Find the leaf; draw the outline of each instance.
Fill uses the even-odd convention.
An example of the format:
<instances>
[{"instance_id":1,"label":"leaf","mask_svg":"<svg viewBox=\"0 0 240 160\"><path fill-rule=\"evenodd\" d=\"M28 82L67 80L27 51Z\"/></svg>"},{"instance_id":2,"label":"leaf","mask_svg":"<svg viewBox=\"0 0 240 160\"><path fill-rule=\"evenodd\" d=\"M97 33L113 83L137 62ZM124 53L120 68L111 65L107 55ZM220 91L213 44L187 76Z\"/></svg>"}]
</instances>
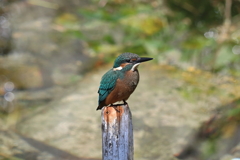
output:
<instances>
[{"instance_id":1,"label":"leaf","mask_svg":"<svg viewBox=\"0 0 240 160\"><path fill-rule=\"evenodd\" d=\"M106 54L115 53L120 51L122 47L118 45L104 44L102 44L98 46L98 49L97 47L98 52Z\"/></svg>"},{"instance_id":2,"label":"leaf","mask_svg":"<svg viewBox=\"0 0 240 160\"><path fill-rule=\"evenodd\" d=\"M150 40L149 41L145 41L144 46L146 50L149 55L156 55L158 52L158 47L160 42L155 40L151 40L153 41Z\"/></svg>"},{"instance_id":3,"label":"leaf","mask_svg":"<svg viewBox=\"0 0 240 160\"><path fill-rule=\"evenodd\" d=\"M160 17L149 15L145 13L140 13L135 15L126 17L120 20L120 22L121 24L136 30L143 33L147 35L152 35L163 29L165 25L165 21L164 19L160 19Z\"/></svg>"},{"instance_id":4,"label":"leaf","mask_svg":"<svg viewBox=\"0 0 240 160\"><path fill-rule=\"evenodd\" d=\"M216 67L220 67L225 66L229 64L234 61L234 60L238 58L238 55L233 54L230 47L228 46L223 46L220 50L216 60Z\"/></svg>"},{"instance_id":5,"label":"leaf","mask_svg":"<svg viewBox=\"0 0 240 160\"><path fill-rule=\"evenodd\" d=\"M69 13L65 13L60 16L56 18L55 23L63 25L66 24L71 23L75 23L79 21L77 17L74 15Z\"/></svg>"}]
</instances>

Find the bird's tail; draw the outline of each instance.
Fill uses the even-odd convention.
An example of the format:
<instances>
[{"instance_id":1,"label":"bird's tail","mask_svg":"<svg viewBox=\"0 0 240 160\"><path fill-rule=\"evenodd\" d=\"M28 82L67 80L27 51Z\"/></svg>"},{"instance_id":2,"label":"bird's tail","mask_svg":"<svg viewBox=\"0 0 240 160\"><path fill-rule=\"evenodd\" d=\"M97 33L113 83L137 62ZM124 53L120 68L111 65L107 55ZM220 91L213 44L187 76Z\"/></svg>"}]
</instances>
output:
<instances>
[{"instance_id":1,"label":"bird's tail","mask_svg":"<svg viewBox=\"0 0 240 160\"><path fill-rule=\"evenodd\" d=\"M103 107L104 106L99 105L96 110L101 110Z\"/></svg>"}]
</instances>

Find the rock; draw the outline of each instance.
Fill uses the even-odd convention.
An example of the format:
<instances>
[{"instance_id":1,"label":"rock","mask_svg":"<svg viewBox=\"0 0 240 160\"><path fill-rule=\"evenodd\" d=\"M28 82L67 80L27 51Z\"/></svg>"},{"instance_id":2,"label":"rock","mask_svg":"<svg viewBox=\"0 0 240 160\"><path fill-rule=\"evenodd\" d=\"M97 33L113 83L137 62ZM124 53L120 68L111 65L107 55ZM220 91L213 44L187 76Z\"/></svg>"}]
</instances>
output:
<instances>
[{"instance_id":1,"label":"rock","mask_svg":"<svg viewBox=\"0 0 240 160\"><path fill-rule=\"evenodd\" d=\"M143 67L139 67L141 78L139 85L128 101L130 107L132 112L134 133L134 154L136 159L144 160L145 159L165 159L174 160L174 149L178 143L178 139L187 135L192 130L198 127L199 121L207 117L206 112L199 112L192 114L193 110L204 109L208 109L208 107L200 103L193 104L183 99L176 91L176 87L182 84L181 80L167 77L159 67ZM97 92L101 77L110 67L89 73L83 78L79 84L65 89L61 96L60 96L48 104L40 107L35 111L28 114L24 120L17 125L18 130L23 134L50 145L69 152L78 156L101 158L101 131L100 112L95 111L97 106Z\"/></svg>"},{"instance_id":2,"label":"rock","mask_svg":"<svg viewBox=\"0 0 240 160\"><path fill-rule=\"evenodd\" d=\"M0 146L1 151L0 154L0 158L2 157L6 159L17 160L23 159L26 160L37 160L41 159L46 160L67 160L65 159L72 160L88 160L88 158L81 158L71 154L65 151L58 149L35 140L22 135L20 135L12 131L6 131L0 130L0 139L1 143ZM100 160L98 159L91 159L94 160Z\"/></svg>"},{"instance_id":3,"label":"rock","mask_svg":"<svg viewBox=\"0 0 240 160\"><path fill-rule=\"evenodd\" d=\"M23 83L15 86L25 89L28 88L50 87L54 84L63 85L67 85L80 79L82 74L93 65L87 65L92 63L92 58L86 54L83 43L80 38L66 34L64 34L60 31L56 30L54 20L58 15L58 10L65 4L60 1L53 0L42 4L41 1L19 1L8 5L9 22L11 25L11 42L14 46L10 54L20 57L32 57L34 62L35 63L26 68L27 65L13 67L11 68L6 68L6 70L13 71L17 73L25 70L33 77L32 82L31 87L25 87ZM9 75L3 68L1 72ZM13 80L16 77L6 77ZM73 4L71 2L67 5Z\"/></svg>"},{"instance_id":4,"label":"rock","mask_svg":"<svg viewBox=\"0 0 240 160\"><path fill-rule=\"evenodd\" d=\"M0 142L1 140L0 147L0 158L3 154L5 158L8 158L13 157L14 154L22 154L27 152L36 153L37 151L36 149L32 147L28 144L22 140L20 139L19 139L18 135L10 131L2 131L1 129L0 134Z\"/></svg>"},{"instance_id":5,"label":"rock","mask_svg":"<svg viewBox=\"0 0 240 160\"><path fill-rule=\"evenodd\" d=\"M44 78L40 67L32 62L30 57L23 56L21 57L17 56L10 55L12 56L4 57L0 57L0 72L1 78L0 85L1 83L1 88L3 88L3 86L6 82L10 82L14 83L15 90L16 89L34 89L43 87L44 84L43 79Z\"/></svg>"},{"instance_id":6,"label":"rock","mask_svg":"<svg viewBox=\"0 0 240 160\"><path fill-rule=\"evenodd\" d=\"M5 1L0 1L0 55L5 55L9 53L11 49L12 45L11 41L12 39L11 27L8 16L9 16L5 8L7 2L4 0Z\"/></svg>"},{"instance_id":7,"label":"rock","mask_svg":"<svg viewBox=\"0 0 240 160\"><path fill-rule=\"evenodd\" d=\"M203 156L208 159L223 159L221 160L228 159L233 159L235 155L235 157L239 157L240 131L240 116L239 109L240 99L236 99L230 103L220 106L215 110L213 115L206 121L202 123L198 130L189 136L188 139L187 145L183 147L182 151L178 154L174 155L180 159L201 159Z\"/></svg>"}]
</instances>

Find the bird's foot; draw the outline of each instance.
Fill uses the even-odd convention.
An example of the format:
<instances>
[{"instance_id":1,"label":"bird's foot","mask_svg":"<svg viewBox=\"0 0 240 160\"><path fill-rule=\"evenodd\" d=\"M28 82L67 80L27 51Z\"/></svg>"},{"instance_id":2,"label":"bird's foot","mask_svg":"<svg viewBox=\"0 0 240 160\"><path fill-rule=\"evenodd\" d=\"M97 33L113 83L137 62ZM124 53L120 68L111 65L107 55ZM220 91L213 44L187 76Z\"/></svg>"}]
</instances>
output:
<instances>
[{"instance_id":1,"label":"bird's foot","mask_svg":"<svg viewBox=\"0 0 240 160\"><path fill-rule=\"evenodd\" d=\"M109 106L119 106L129 104L124 100L119 101L115 102L116 103L109 104Z\"/></svg>"},{"instance_id":2,"label":"bird's foot","mask_svg":"<svg viewBox=\"0 0 240 160\"><path fill-rule=\"evenodd\" d=\"M121 112L116 108L118 107L114 107L115 111L119 113Z\"/></svg>"},{"instance_id":3,"label":"bird's foot","mask_svg":"<svg viewBox=\"0 0 240 160\"><path fill-rule=\"evenodd\" d=\"M109 104L108 107L113 107L117 112L121 112L116 108L119 106L123 105L127 105L128 103L124 100L122 100L123 104L115 103Z\"/></svg>"}]
</instances>

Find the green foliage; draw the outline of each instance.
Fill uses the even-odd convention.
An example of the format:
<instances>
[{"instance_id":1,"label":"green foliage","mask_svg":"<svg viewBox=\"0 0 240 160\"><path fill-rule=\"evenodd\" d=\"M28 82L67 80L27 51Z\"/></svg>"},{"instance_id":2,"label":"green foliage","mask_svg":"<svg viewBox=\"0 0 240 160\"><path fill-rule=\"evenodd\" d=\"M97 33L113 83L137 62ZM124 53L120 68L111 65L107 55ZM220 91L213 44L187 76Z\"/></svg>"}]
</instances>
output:
<instances>
[{"instance_id":1,"label":"green foliage","mask_svg":"<svg viewBox=\"0 0 240 160\"><path fill-rule=\"evenodd\" d=\"M228 62L233 62L238 59L239 56L232 53L232 46L226 45L224 45L224 46L220 48L220 50L218 54L218 57L216 63L216 67L219 68L217 67L222 67L227 65L230 63Z\"/></svg>"},{"instance_id":2,"label":"green foliage","mask_svg":"<svg viewBox=\"0 0 240 160\"><path fill-rule=\"evenodd\" d=\"M203 153L202 157L203 159L207 159L213 155L215 152L216 154L218 143L217 145L217 140L215 139L210 139L204 143L203 144Z\"/></svg>"},{"instance_id":3,"label":"green foliage","mask_svg":"<svg viewBox=\"0 0 240 160\"><path fill-rule=\"evenodd\" d=\"M240 108L235 108L233 109L228 112L228 116L231 117L236 117L234 116L240 117Z\"/></svg>"},{"instance_id":4,"label":"green foliage","mask_svg":"<svg viewBox=\"0 0 240 160\"><path fill-rule=\"evenodd\" d=\"M232 54L231 48L238 43L236 41L229 45L228 42L219 43L217 38L220 33L218 28L223 24L224 18L224 13L225 1L210 1L206 0L197 2L189 0L183 1L177 0L169 1L165 0L164 2L156 0L152 0L147 2L143 1L128 1L122 0L100 1L92 0L89 5L79 9L75 14L65 13L56 18L55 23L64 27L63 31L66 36L74 36L87 42L92 54L104 57L114 56L123 52L133 52L139 54L147 54L152 56L156 59L175 59L177 58L168 56L169 51L177 50L181 55L179 59L204 69L215 69L221 70L239 63L240 58ZM238 11L240 8L236 5L240 3L233 0L232 15L237 19ZM181 61L175 61L174 64L181 67ZM214 36L210 37L203 36L208 32ZM240 38L235 36L234 39Z\"/></svg>"},{"instance_id":5,"label":"green foliage","mask_svg":"<svg viewBox=\"0 0 240 160\"><path fill-rule=\"evenodd\" d=\"M236 99L238 100L233 101L233 107L227 111L227 118L233 120L234 122L234 120L238 122L240 122L240 99Z\"/></svg>"},{"instance_id":6,"label":"green foliage","mask_svg":"<svg viewBox=\"0 0 240 160\"><path fill-rule=\"evenodd\" d=\"M187 0L183 1L179 0L170 0L172 1L165 0L165 3L174 13L168 15L170 20L171 18L174 22L176 13L180 13L182 19L186 17L188 17L191 21L190 26L194 29L202 29L202 27L205 27L218 24L221 24L223 20L223 12L221 8L225 7L224 6L224 1L219 1L221 2L216 3L216 1L210 1L206 0L195 2L197 1Z\"/></svg>"}]
</instances>

